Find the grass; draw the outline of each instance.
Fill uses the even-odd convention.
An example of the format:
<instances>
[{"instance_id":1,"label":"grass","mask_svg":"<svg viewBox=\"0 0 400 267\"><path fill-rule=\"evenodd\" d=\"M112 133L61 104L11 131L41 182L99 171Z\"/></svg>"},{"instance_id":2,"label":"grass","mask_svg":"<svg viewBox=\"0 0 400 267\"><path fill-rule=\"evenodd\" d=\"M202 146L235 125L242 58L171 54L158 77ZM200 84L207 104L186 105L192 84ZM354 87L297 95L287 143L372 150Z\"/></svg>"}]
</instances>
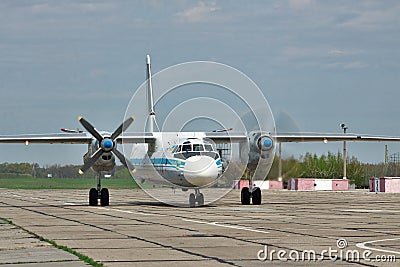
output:
<instances>
[{"instance_id":1,"label":"grass","mask_svg":"<svg viewBox=\"0 0 400 267\"><path fill-rule=\"evenodd\" d=\"M91 258L78 252L77 251L66 246L58 245L55 241L47 239L41 236L37 235L37 234L15 224L12 221L5 218L0 218L0 220L2 220L9 224L10 224L19 228L34 236L40 240L46 242L50 244L56 248L67 252L76 256L81 260L90 265L96 267L101 267L105 266L102 263L98 262Z\"/></svg>"},{"instance_id":2,"label":"grass","mask_svg":"<svg viewBox=\"0 0 400 267\"><path fill-rule=\"evenodd\" d=\"M8 174L6 175L0 175L0 188L13 189L88 189L96 186L97 182L97 178L34 178L29 175L12 175ZM102 182L102 186L111 189L134 189L138 187L133 178L110 178L104 179L103 177Z\"/></svg>"}]
</instances>

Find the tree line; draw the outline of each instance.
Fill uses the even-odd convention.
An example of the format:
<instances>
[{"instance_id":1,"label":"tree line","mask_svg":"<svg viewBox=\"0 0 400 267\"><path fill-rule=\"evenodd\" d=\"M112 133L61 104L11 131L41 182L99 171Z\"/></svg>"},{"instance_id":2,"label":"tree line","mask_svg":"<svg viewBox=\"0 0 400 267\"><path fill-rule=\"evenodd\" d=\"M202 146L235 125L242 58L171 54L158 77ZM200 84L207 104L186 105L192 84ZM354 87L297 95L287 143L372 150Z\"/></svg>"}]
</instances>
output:
<instances>
[{"instance_id":1,"label":"tree line","mask_svg":"<svg viewBox=\"0 0 400 267\"><path fill-rule=\"evenodd\" d=\"M289 157L282 160L282 175L283 181L287 181L290 178L314 178L339 179L343 178L343 156L341 152L335 153L327 152L329 153L318 156L317 154L307 153L299 158ZM347 164L346 166L347 178L358 187L367 187L370 177L384 177L382 176L397 177L400 173L400 165L393 163L378 163L374 164L370 163L362 163L354 156L350 157L347 157ZM270 179L276 179L279 173L278 166L278 158L275 156L273 164L267 178Z\"/></svg>"},{"instance_id":2,"label":"tree line","mask_svg":"<svg viewBox=\"0 0 400 267\"><path fill-rule=\"evenodd\" d=\"M319 178L340 179L343 175L343 156L340 152L336 153L327 152L329 153L318 156L317 154L307 153L298 158L290 157L282 159L282 176L284 182L291 178ZM81 165L63 165L40 166L36 163L2 163L0 166L0 174L30 175L34 177L44 178L48 177L59 178L76 178L80 177L91 178L97 175L94 171L90 169L81 176L78 172ZM347 178L358 187L364 187L368 185L369 178L373 177L392 176L392 177L400 175L400 166L394 163L390 163L386 164L382 163L373 164L369 163L361 163L356 157L352 156L347 158ZM269 173L266 179L273 180L278 179L278 158L275 156L273 164ZM117 166L113 176L123 178L130 177L128 170L122 166Z\"/></svg>"},{"instance_id":3,"label":"tree line","mask_svg":"<svg viewBox=\"0 0 400 267\"><path fill-rule=\"evenodd\" d=\"M2 163L0 166L0 175L5 176L8 174L19 175L29 175L35 178L89 178L96 177L97 173L90 169L83 174L82 175L78 172L82 165L60 165L58 164L42 166L36 163ZM127 169L122 166L116 166L115 170L111 174L118 178L130 178L130 175Z\"/></svg>"}]
</instances>

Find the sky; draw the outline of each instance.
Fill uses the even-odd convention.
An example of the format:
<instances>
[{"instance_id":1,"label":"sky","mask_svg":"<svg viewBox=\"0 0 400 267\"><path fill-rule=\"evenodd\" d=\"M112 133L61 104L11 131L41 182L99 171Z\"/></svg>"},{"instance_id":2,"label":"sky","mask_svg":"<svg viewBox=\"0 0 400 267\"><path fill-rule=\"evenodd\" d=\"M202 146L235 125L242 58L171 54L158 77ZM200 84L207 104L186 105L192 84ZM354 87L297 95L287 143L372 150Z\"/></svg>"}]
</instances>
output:
<instances>
[{"instance_id":1,"label":"sky","mask_svg":"<svg viewBox=\"0 0 400 267\"><path fill-rule=\"evenodd\" d=\"M208 60L230 65L246 74L259 86L269 103L275 118L278 131L290 131L340 133L339 123L346 123L350 132L366 134L400 136L399 107L400 61L400 1L325 1L303 0L273 1L82 1L44 1L2 0L0 4L0 77L0 134L47 133L58 132L60 128L81 128L76 117L82 115L100 129L112 132L121 122L130 99L135 91L145 81L145 56L151 54L153 72L187 61ZM37 162L42 165L71 163L80 164L87 147L83 145L34 145L30 146L2 144L0 148L0 162ZM384 160L384 143L349 143L347 152L365 162L380 162ZM342 149L342 143L330 144L284 144L284 156L303 154L307 152L323 153L329 151L336 152ZM400 152L400 144L389 144L389 153Z\"/></svg>"}]
</instances>

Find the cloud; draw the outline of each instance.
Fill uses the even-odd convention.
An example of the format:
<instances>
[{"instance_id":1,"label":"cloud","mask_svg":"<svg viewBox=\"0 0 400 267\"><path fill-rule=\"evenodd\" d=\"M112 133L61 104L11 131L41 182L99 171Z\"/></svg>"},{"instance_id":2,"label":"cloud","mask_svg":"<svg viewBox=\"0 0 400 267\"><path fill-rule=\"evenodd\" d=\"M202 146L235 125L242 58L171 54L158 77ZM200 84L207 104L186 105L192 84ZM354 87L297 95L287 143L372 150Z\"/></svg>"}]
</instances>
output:
<instances>
[{"instance_id":1,"label":"cloud","mask_svg":"<svg viewBox=\"0 0 400 267\"><path fill-rule=\"evenodd\" d=\"M206 22L211 17L215 14L215 12L221 9L219 6L217 6L215 2L211 2L207 3L200 1L198 5L194 7L185 10L176 14L177 17L183 21L186 22L194 23L199 22Z\"/></svg>"},{"instance_id":2,"label":"cloud","mask_svg":"<svg viewBox=\"0 0 400 267\"><path fill-rule=\"evenodd\" d=\"M315 53L312 49L308 48L294 47L290 46L292 47L287 47L283 48L282 53L283 58L287 60L298 58L308 57L314 55Z\"/></svg>"},{"instance_id":3,"label":"cloud","mask_svg":"<svg viewBox=\"0 0 400 267\"><path fill-rule=\"evenodd\" d=\"M305 9L313 5L314 4L314 0L289 0L288 4L290 9Z\"/></svg>"},{"instance_id":4,"label":"cloud","mask_svg":"<svg viewBox=\"0 0 400 267\"><path fill-rule=\"evenodd\" d=\"M74 3L76 2L59 2L55 1L55 2L32 3L30 7L27 5L31 13L35 15L46 14L52 15L57 14L69 14L77 12L89 13L102 12L107 12L112 10L116 7L114 3L100 2Z\"/></svg>"},{"instance_id":5,"label":"cloud","mask_svg":"<svg viewBox=\"0 0 400 267\"><path fill-rule=\"evenodd\" d=\"M31 7L31 12L34 14L54 13L58 13L61 9L60 6L57 6L51 5L48 3L36 3L38 4L33 4Z\"/></svg>"},{"instance_id":6,"label":"cloud","mask_svg":"<svg viewBox=\"0 0 400 267\"><path fill-rule=\"evenodd\" d=\"M364 69L370 67L370 65L366 63L359 61L355 61L353 62L337 62L321 64L320 66L324 69L343 69L347 70L354 69Z\"/></svg>"},{"instance_id":7,"label":"cloud","mask_svg":"<svg viewBox=\"0 0 400 267\"><path fill-rule=\"evenodd\" d=\"M345 51L337 49L333 49L329 51L328 54L330 55L337 56L344 55L345 53Z\"/></svg>"},{"instance_id":8,"label":"cloud","mask_svg":"<svg viewBox=\"0 0 400 267\"><path fill-rule=\"evenodd\" d=\"M337 49L335 48L328 51L328 53L329 56L352 56L357 55L363 52L360 50L351 50Z\"/></svg>"},{"instance_id":9,"label":"cloud","mask_svg":"<svg viewBox=\"0 0 400 267\"><path fill-rule=\"evenodd\" d=\"M343 68L346 69L361 69L369 67L369 65L365 63L358 61L354 62L350 62L343 65Z\"/></svg>"},{"instance_id":10,"label":"cloud","mask_svg":"<svg viewBox=\"0 0 400 267\"><path fill-rule=\"evenodd\" d=\"M76 7L79 10L85 12L100 12L109 11L115 8L115 5L112 3L111 2L107 3L95 2L91 2L93 3L84 3L76 4L75 8Z\"/></svg>"},{"instance_id":11,"label":"cloud","mask_svg":"<svg viewBox=\"0 0 400 267\"><path fill-rule=\"evenodd\" d=\"M384 8L376 9L362 9L356 10L352 12L353 16L347 20L338 24L339 27L360 30L377 30L383 28L388 28L390 25L396 29L400 26L400 18L398 15L400 11L400 5L391 6L389 5Z\"/></svg>"}]
</instances>

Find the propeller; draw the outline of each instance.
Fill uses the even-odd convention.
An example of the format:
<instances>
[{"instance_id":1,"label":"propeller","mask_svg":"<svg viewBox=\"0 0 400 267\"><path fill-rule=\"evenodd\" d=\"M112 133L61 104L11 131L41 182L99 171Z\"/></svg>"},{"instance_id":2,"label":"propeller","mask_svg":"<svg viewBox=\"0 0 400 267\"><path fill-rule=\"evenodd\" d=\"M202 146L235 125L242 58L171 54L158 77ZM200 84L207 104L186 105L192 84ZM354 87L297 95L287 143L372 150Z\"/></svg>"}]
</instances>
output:
<instances>
[{"instance_id":1,"label":"propeller","mask_svg":"<svg viewBox=\"0 0 400 267\"><path fill-rule=\"evenodd\" d=\"M110 137L104 137L94 126L81 116L77 118L82 125L92 136L98 140L99 144L99 148L90 157L79 170L79 173L82 174L95 164L96 161L101 157L103 153L107 153L111 152L119 159L124 166L133 171L135 170L134 166L130 162L121 152L116 149L116 140L120 134L129 127L134 120L133 116L129 118L118 127Z\"/></svg>"}]
</instances>

